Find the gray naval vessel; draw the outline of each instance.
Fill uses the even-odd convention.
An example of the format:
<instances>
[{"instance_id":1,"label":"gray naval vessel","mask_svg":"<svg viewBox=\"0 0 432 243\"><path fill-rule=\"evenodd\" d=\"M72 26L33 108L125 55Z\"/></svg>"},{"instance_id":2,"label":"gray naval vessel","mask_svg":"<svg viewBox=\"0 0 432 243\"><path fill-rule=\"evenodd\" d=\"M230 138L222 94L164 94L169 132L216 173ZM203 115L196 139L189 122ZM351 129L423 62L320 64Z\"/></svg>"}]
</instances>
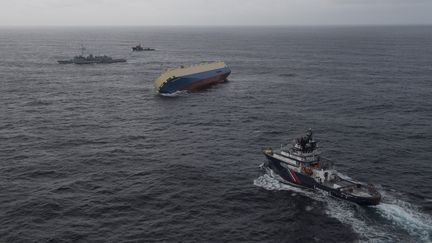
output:
<instances>
[{"instance_id":1,"label":"gray naval vessel","mask_svg":"<svg viewBox=\"0 0 432 243\"><path fill-rule=\"evenodd\" d=\"M147 51L155 51L155 49L153 48L143 48L141 44L138 45L134 47L132 47L132 51L136 52Z\"/></svg>"},{"instance_id":2,"label":"gray naval vessel","mask_svg":"<svg viewBox=\"0 0 432 243\"><path fill-rule=\"evenodd\" d=\"M85 56L84 53L86 49L82 46L81 49L81 54L71 59L67 60L58 60L59 65L60 64L104 64L119 63L126 62L126 59L114 59L111 57L105 55L101 56L95 56L91 54Z\"/></svg>"}]
</instances>

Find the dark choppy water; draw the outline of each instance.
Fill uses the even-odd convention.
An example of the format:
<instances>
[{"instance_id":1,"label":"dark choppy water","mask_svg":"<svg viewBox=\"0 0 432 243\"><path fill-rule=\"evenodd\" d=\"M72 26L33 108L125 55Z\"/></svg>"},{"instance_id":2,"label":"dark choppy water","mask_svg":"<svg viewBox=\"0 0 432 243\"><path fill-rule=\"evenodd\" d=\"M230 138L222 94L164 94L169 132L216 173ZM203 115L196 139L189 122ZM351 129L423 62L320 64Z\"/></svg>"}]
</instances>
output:
<instances>
[{"instance_id":1,"label":"dark choppy water","mask_svg":"<svg viewBox=\"0 0 432 243\"><path fill-rule=\"evenodd\" d=\"M4 29L0 29L0 238L1 242L42 241L85 241L248 242L349 242L353 241L426 242L432 239L432 27L386 27L310 28L192 28ZM376 207L364 208L320 195L282 186L259 171L257 166L265 160L260 151L263 146L277 146L310 127L314 128L325 154L336 162L338 170L354 178L379 185L384 195L384 203ZM153 91L153 81L164 67L224 59L233 70L229 82L204 92L173 97L160 97ZM82 42L94 53L128 58L128 64L78 66L57 64L55 60L72 57ZM132 53L128 49L139 42L157 48L158 52Z\"/></svg>"}]
</instances>

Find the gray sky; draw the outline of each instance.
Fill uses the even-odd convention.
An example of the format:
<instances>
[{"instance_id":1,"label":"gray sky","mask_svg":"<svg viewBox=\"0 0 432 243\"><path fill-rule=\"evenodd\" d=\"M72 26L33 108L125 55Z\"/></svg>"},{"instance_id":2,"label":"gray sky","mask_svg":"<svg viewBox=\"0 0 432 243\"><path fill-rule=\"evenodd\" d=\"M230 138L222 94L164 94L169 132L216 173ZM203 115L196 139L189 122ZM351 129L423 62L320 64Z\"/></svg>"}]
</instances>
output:
<instances>
[{"instance_id":1,"label":"gray sky","mask_svg":"<svg viewBox=\"0 0 432 243\"><path fill-rule=\"evenodd\" d=\"M432 24L432 0L65 0L0 0L0 25L123 25L350 25L425 24Z\"/></svg>"}]
</instances>

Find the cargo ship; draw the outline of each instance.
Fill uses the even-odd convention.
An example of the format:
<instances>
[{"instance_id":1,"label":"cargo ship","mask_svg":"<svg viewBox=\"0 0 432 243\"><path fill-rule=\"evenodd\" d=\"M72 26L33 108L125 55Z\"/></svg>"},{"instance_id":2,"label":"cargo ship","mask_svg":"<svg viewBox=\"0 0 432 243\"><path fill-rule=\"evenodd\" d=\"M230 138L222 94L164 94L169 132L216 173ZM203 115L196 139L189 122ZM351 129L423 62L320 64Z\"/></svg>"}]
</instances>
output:
<instances>
[{"instance_id":1,"label":"cargo ship","mask_svg":"<svg viewBox=\"0 0 432 243\"><path fill-rule=\"evenodd\" d=\"M268 161L261 166L269 175L273 175L273 177L283 183L298 187L308 188L312 189L321 190L334 197L356 203L360 205L376 205L380 203L381 199L381 195L372 184L361 183L339 173L333 169L333 163L319 156L317 142L313 139L311 130L309 130L305 137L296 138L291 146L282 146L278 152L270 148L262 150Z\"/></svg>"},{"instance_id":2,"label":"cargo ship","mask_svg":"<svg viewBox=\"0 0 432 243\"><path fill-rule=\"evenodd\" d=\"M185 67L181 65L179 68L169 69L162 73L159 78L157 78L154 84L157 91L162 94L170 94L174 93L178 91L198 91L206 88L214 84L221 83L226 81L231 72L230 68L223 62L213 62L211 63L204 63Z\"/></svg>"}]
</instances>

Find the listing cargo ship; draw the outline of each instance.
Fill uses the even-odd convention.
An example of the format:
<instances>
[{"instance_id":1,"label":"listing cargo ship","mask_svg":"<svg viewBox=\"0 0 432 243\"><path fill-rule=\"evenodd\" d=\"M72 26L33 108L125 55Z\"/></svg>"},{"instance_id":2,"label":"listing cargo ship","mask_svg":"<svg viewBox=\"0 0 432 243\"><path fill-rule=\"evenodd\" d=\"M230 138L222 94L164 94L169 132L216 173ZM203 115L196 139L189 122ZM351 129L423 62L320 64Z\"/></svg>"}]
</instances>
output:
<instances>
[{"instance_id":1,"label":"listing cargo ship","mask_svg":"<svg viewBox=\"0 0 432 243\"><path fill-rule=\"evenodd\" d=\"M205 63L183 67L185 66L178 67L180 68L169 69L162 73L159 78L156 79L155 84L155 88L159 93L164 94L170 94L174 93L178 91L198 91L206 88L214 84L221 83L226 81L231 72L230 68L223 62L213 62L211 63Z\"/></svg>"},{"instance_id":2,"label":"listing cargo ship","mask_svg":"<svg viewBox=\"0 0 432 243\"><path fill-rule=\"evenodd\" d=\"M373 185L359 182L342 175L332 168L333 166L332 162L321 158L318 151L317 142L312 139L312 130L309 130L305 137L296 138L291 146L281 146L280 151L274 151L270 148L264 149L264 154L268 161L261 166L268 174L272 175L281 182L287 184L294 186L320 190L325 191L328 195L356 203L360 205L378 205L381 199L381 194L377 191Z\"/></svg>"}]
</instances>

